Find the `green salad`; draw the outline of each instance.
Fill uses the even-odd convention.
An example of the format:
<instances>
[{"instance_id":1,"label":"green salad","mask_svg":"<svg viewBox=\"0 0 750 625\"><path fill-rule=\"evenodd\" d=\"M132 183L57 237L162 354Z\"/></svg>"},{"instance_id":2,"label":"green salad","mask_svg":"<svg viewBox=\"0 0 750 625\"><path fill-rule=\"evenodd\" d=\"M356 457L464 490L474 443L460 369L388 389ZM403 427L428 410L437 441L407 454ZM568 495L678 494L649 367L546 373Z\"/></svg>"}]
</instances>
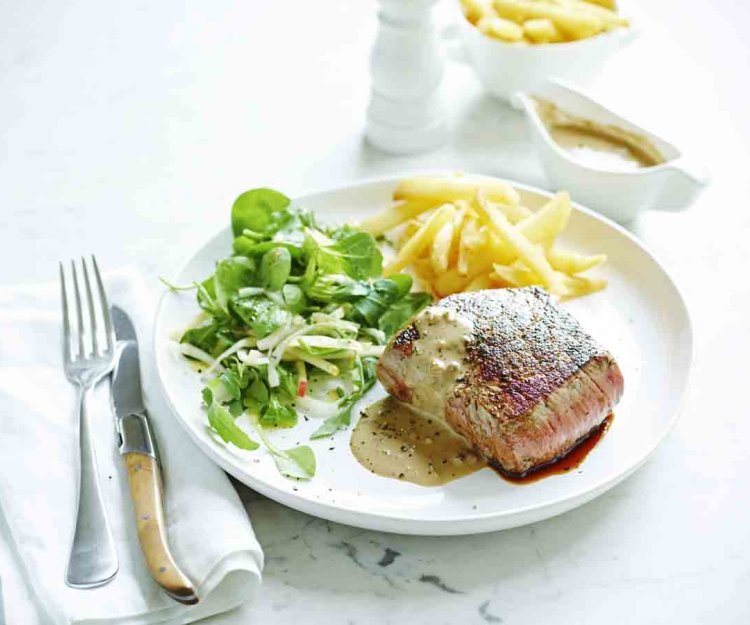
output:
<instances>
[{"instance_id":1,"label":"green salad","mask_svg":"<svg viewBox=\"0 0 750 625\"><path fill-rule=\"evenodd\" d=\"M312 214L294 206L288 197L273 189L259 188L242 193L232 205L233 254L217 263L214 274L201 282L185 287L169 286L172 290L195 289L201 313L179 339L179 351L197 363L206 384L201 393L210 427L225 441L250 452L260 445L234 422L239 415L247 414L259 438L274 458L282 475L306 480L315 474L316 458L308 444L282 450L270 443L268 429L294 427L301 415L321 422L310 438L324 438L349 425L353 406L375 382L375 364L387 340L431 300L430 294L411 292L412 280L406 273L382 278L382 252L373 236L349 225L330 227L319 225Z\"/></svg>"}]
</instances>

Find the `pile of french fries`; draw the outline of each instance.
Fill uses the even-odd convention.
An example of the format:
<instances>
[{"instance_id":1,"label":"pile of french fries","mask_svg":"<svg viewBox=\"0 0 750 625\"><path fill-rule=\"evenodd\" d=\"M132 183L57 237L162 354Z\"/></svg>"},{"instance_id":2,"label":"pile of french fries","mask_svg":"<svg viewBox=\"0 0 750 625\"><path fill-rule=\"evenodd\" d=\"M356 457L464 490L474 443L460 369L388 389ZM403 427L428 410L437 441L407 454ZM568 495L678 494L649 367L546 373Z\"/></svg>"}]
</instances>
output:
<instances>
[{"instance_id":1,"label":"pile of french fries","mask_svg":"<svg viewBox=\"0 0 750 625\"><path fill-rule=\"evenodd\" d=\"M616 0L460 0L464 14L468 20L487 36L509 42L535 44L558 43L585 39L619 27L626 27L630 24L627 19L617 13Z\"/></svg>"},{"instance_id":2,"label":"pile of french fries","mask_svg":"<svg viewBox=\"0 0 750 625\"><path fill-rule=\"evenodd\" d=\"M464 291L539 285L563 299L578 297L601 290L607 286L606 280L579 275L605 262L605 254L584 255L562 249L556 245L556 239L566 228L571 212L570 198L566 192L558 193L536 212L521 204L518 192L505 182L497 179L459 174L445 177L416 177L401 181L393 193L394 203L383 211L363 221L359 226L375 236L385 236L395 247L395 257L385 266L385 276L408 270L438 297Z\"/></svg>"}]
</instances>

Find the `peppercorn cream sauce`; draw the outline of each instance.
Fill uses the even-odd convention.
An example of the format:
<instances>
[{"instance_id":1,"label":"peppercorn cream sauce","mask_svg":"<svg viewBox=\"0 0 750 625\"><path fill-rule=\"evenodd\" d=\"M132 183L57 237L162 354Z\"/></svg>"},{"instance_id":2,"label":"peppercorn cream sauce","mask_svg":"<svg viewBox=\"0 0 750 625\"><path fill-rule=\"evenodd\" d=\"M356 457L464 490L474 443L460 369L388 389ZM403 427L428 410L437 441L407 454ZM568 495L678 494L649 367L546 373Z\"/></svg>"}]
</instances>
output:
<instances>
[{"instance_id":1,"label":"peppercorn cream sauce","mask_svg":"<svg viewBox=\"0 0 750 625\"><path fill-rule=\"evenodd\" d=\"M537 98L536 103L538 113L553 140L564 149L576 160L588 166L618 171L633 171L658 165L665 162L665 158L649 139L641 135L617 126L600 124L571 115L561 110L551 102Z\"/></svg>"},{"instance_id":2,"label":"peppercorn cream sauce","mask_svg":"<svg viewBox=\"0 0 750 625\"><path fill-rule=\"evenodd\" d=\"M466 374L466 343L471 340L472 324L452 311L433 305L422 311L412 322L419 336L413 340L409 357L409 364L399 371L404 383L411 391L411 400L408 404L415 410L441 420L443 419L446 400L455 387L456 382Z\"/></svg>"},{"instance_id":3,"label":"peppercorn cream sauce","mask_svg":"<svg viewBox=\"0 0 750 625\"><path fill-rule=\"evenodd\" d=\"M472 324L451 311L433 305L421 312L413 322L419 336L412 341L408 366L399 371L405 385L411 389L411 400L408 405L390 397L374 403L365 410L352 434L350 445L355 458L366 468L375 474L428 486L440 485L476 471L486 466L486 462L458 435L445 424L443 417L447 398L466 371L466 345L471 339Z\"/></svg>"},{"instance_id":4,"label":"peppercorn cream sauce","mask_svg":"<svg viewBox=\"0 0 750 625\"><path fill-rule=\"evenodd\" d=\"M451 431L440 419L421 414L392 397L387 397L369 406L361 416L352 434L350 445L353 454L360 464L376 475L407 481L424 486L438 486L472 473L486 466L486 462L472 450L464 439Z\"/></svg>"}]
</instances>

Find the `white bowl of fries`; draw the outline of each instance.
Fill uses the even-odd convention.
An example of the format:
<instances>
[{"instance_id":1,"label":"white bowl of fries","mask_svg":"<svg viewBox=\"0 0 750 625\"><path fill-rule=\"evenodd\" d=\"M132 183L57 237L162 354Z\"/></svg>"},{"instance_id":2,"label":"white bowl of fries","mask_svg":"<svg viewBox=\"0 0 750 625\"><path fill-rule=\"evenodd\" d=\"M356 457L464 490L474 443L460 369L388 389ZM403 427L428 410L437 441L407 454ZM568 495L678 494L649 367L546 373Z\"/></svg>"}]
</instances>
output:
<instances>
[{"instance_id":1,"label":"white bowl of fries","mask_svg":"<svg viewBox=\"0 0 750 625\"><path fill-rule=\"evenodd\" d=\"M461 38L470 63L487 90L502 99L509 100L514 92L533 90L550 78L566 79L585 84L600 71L609 57L634 39L637 34L629 20L617 11L614 0L460 0L463 13L460 19Z\"/></svg>"}]
</instances>

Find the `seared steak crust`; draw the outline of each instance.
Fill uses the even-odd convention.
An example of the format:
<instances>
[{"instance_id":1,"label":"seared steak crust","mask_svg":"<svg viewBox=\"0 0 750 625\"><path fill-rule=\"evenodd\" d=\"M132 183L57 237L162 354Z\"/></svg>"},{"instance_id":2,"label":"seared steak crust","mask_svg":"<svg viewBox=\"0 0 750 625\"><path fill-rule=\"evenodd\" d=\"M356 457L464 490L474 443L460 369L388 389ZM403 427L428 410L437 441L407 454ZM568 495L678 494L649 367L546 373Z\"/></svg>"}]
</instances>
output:
<instances>
[{"instance_id":1,"label":"seared steak crust","mask_svg":"<svg viewBox=\"0 0 750 625\"><path fill-rule=\"evenodd\" d=\"M463 436L487 458L508 473L522 475L567 453L575 444L600 425L620 398L623 390L623 378L618 366L610 354L599 347L570 314L554 305L544 290L533 287L463 293L443 298L435 306L452 311L472 324L472 332L467 342L463 376L447 392L442 416L452 429ZM409 360L421 337L413 323L395 338L378 364L378 376L388 391L402 401L411 402L412 390L407 383Z\"/></svg>"}]
</instances>

